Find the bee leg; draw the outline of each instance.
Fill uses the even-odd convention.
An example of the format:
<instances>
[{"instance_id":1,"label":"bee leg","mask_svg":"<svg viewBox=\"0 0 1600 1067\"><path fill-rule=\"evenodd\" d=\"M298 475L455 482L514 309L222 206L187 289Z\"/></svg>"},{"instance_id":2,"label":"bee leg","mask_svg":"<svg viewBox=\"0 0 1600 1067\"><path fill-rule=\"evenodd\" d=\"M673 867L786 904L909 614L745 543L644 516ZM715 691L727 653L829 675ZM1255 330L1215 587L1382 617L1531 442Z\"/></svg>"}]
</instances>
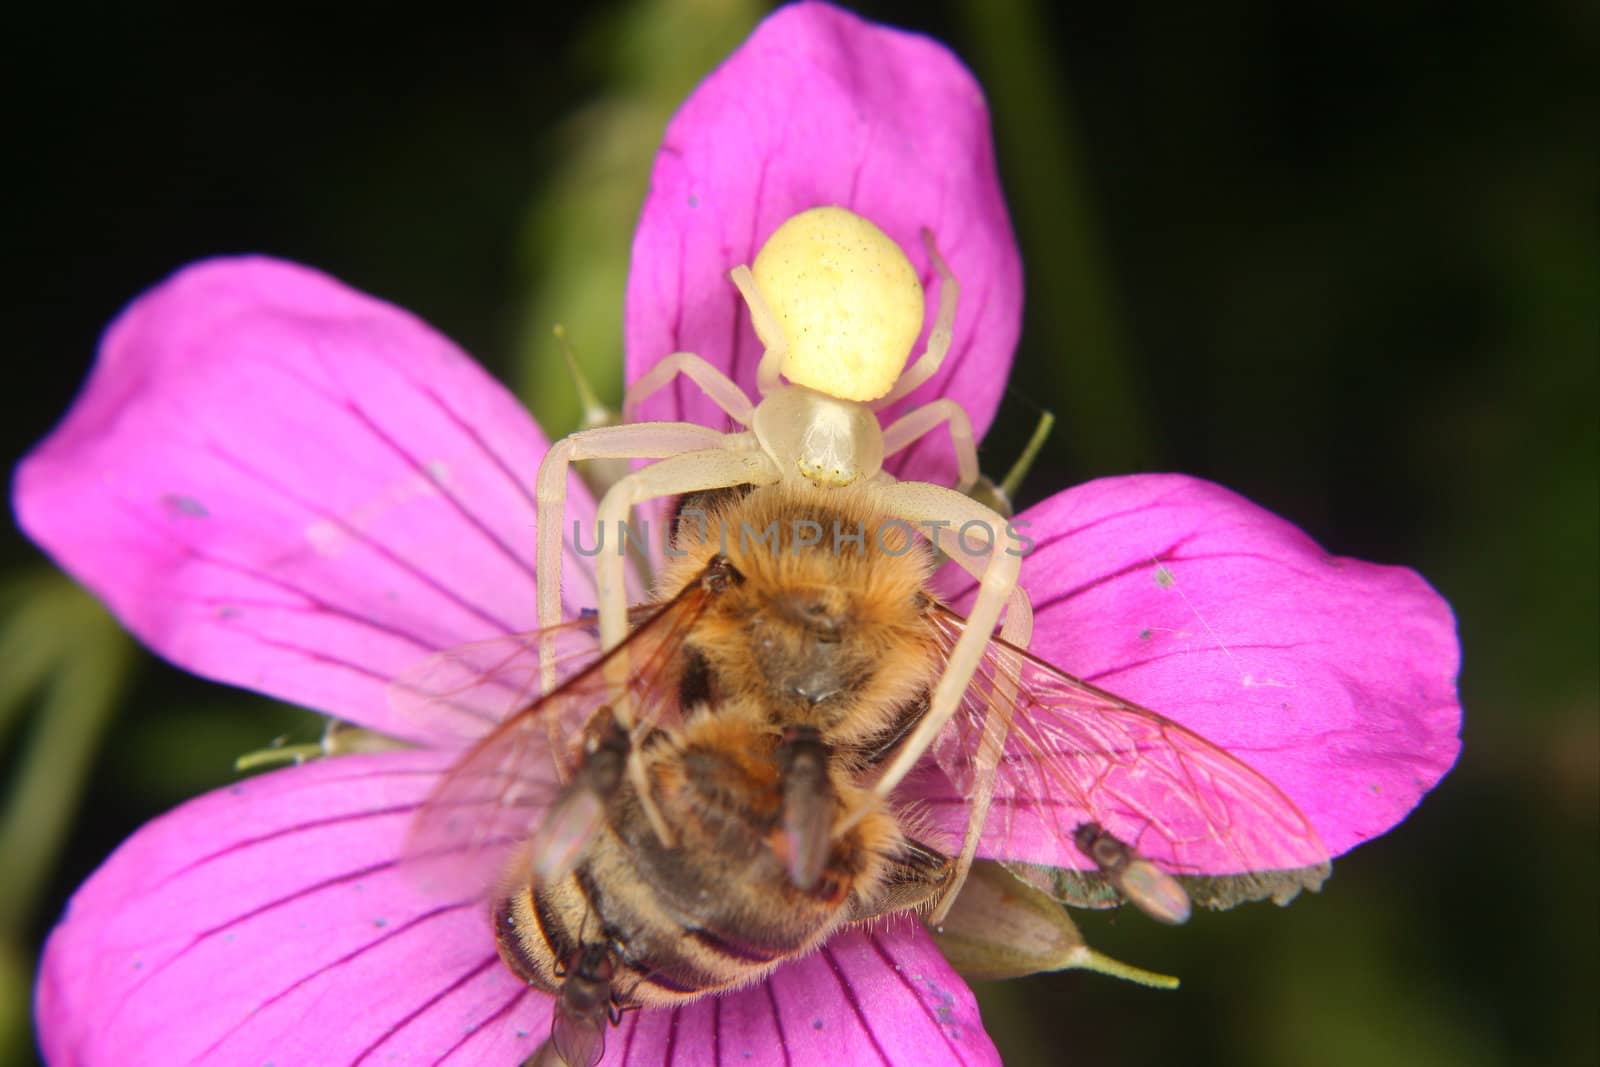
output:
<instances>
[{"instance_id":1,"label":"bee leg","mask_svg":"<svg viewBox=\"0 0 1600 1067\"><path fill-rule=\"evenodd\" d=\"M890 857L879 892L872 900L856 902L850 917L853 922L923 906L937 899L944 891L954 873L954 863L948 856L914 839L906 838L899 852Z\"/></svg>"},{"instance_id":2,"label":"bee leg","mask_svg":"<svg viewBox=\"0 0 1600 1067\"><path fill-rule=\"evenodd\" d=\"M788 851L787 864L790 879L797 888L808 890L817 882L830 855L830 834L837 801L826 769L831 750L814 726L786 726L776 753L776 760L780 772L782 824Z\"/></svg>"},{"instance_id":3,"label":"bee leg","mask_svg":"<svg viewBox=\"0 0 1600 1067\"><path fill-rule=\"evenodd\" d=\"M675 352L666 356L655 364L626 391L622 409L624 422L634 423L642 403L680 375L689 379L714 403L741 427L748 427L755 407L742 389L718 369L696 354L688 352Z\"/></svg>"}]
</instances>

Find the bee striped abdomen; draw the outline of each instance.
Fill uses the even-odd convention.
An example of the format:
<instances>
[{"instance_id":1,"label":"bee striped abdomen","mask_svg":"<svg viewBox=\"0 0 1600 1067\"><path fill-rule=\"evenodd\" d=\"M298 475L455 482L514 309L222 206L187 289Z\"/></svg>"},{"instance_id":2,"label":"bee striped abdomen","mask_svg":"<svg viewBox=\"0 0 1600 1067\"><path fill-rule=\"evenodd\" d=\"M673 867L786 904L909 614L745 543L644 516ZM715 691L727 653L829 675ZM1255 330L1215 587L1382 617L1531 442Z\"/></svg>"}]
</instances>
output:
<instances>
[{"instance_id":1,"label":"bee striped abdomen","mask_svg":"<svg viewBox=\"0 0 1600 1067\"><path fill-rule=\"evenodd\" d=\"M900 841L892 819L868 820L833 846L821 876L808 888L796 886L790 876L782 815L781 739L757 719L729 714L699 718L676 736L664 734L646 745L645 757L656 802L679 836L671 847L662 845L643 816L631 783L623 783L608 800L604 825L570 872L548 884L515 886L497 903L496 928L503 959L523 979L544 990L558 992L565 973L563 965L583 945L602 941L612 947L618 968L611 985L623 1003L668 1005L758 980L784 960L810 948L877 897L885 868L879 853L892 852ZM843 784L822 787L830 805Z\"/></svg>"}]
</instances>

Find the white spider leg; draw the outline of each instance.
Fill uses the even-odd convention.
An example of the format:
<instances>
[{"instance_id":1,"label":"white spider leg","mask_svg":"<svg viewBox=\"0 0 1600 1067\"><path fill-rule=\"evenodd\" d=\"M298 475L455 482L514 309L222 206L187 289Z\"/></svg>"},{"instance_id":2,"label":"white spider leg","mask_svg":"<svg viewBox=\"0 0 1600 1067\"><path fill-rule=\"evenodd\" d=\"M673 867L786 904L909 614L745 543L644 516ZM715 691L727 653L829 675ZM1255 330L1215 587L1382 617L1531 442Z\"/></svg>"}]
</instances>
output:
<instances>
[{"instance_id":1,"label":"white spider leg","mask_svg":"<svg viewBox=\"0 0 1600 1067\"><path fill-rule=\"evenodd\" d=\"M780 374L787 355L787 347L779 321L760 293L750 268L744 264L730 270L729 277L743 297L751 315L753 325L764 347L764 352L757 371L758 390L763 397L780 385Z\"/></svg>"},{"instance_id":2,"label":"white spider leg","mask_svg":"<svg viewBox=\"0 0 1600 1067\"><path fill-rule=\"evenodd\" d=\"M1025 650L1030 643L1034 624L1034 617L1030 598L1019 582L1012 588L1000 632L1000 638ZM961 549L956 532L946 527L938 529L936 545L950 559L975 579L982 582L985 554L969 554Z\"/></svg>"},{"instance_id":3,"label":"white spider leg","mask_svg":"<svg viewBox=\"0 0 1600 1067\"><path fill-rule=\"evenodd\" d=\"M725 442L726 436L708 428L686 423L649 423L582 430L555 443L547 453L538 473L536 488L537 513L536 594L539 627L542 632L562 622L561 597L564 510L570 464L575 460L655 458L700 450ZM541 692L548 695L556 685L553 641L547 637L540 640Z\"/></svg>"},{"instance_id":4,"label":"white spider leg","mask_svg":"<svg viewBox=\"0 0 1600 1067\"><path fill-rule=\"evenodd\" d=\"M975 441L969 415L958 402L950 398L941 398L914 409L892 423L883 433L885 460L934 430L942 423L947 423L958 464L957 492L967 494L978 481L979 471Z\"/></svg>"},{"instance_id":5,"label":"white spider leg","mask_svg":"<svg viewBox=\"0 0 1600 1067\"><path fill-rule=\"evenodd\" d=\"M943 920L971 869L996 786L998 767L1010 729L1016 687L1003 677L995 679L999 690L991 694L977 756L974 762L974 781L969 797L969 817L960 851L947 886L929 917L934 925ZM1012 590L999 636L1016 647L1026 649L1031 641L1034 619L1030 598L1019 582ZM957 534L947 529L937 529L936 544L945 554L980 582L983 569L979 559L963 551ZM1020 677L1020 661L1013 664Z\"/></svg>"},{"instance_id":6,"label":"white spider leg","mask_svg":"<svg viewBox=\"0 0 1600 1067\"><path fill-rule=\"evenodd\" d=\"M536 486L537 520L536 587L539 628L544 629L561 623L562 529L570 463L590 459L648 459L665 457L716 447L724 442L727 436L709 428L687 423L646 423L581 430L553 444L540 465ZM546 692L551 679L547 676Z\"/></svg>"},{"instance_id":7,"label":"white spider leg","mask_svg":"<svg viewBox=\"0 0 1600 1067\"><path fill-rule=\"evenodd\" d=\"M969 815L961 847L945 891L930 914L930 921L936 924L944 919L971 869L992 802L998 779L998 769L1011 728L1017 687L1006 678L996 678L996 690L990 694L977 756L974 762L974 780L968 797Z\"/></svg>"},{"instance_id":8,"label":"white spider leg","mask_svg":"<svg viewBox=\"0 0 1600 1067\"><path fill-rule=\"evenodd\" d=\"M603 498L597 511L597 522L604 527L618 528L627 521L633 507L658 498L743 485L765 485L779 480L780 474L766 453L760 450L752 435L719 435L724 445L667 457L620 480ZM608 650L619 644L627 634L628 615L621 554L601 553L596 566L601 647Z\"/></svg>"},{"instance_id":9,"label":"white spider leg","mask_svg":"<svg viewBox=\"0 0 1600 1067\"><path fill-rule=\"evenodd\" d=\"M680 375L689 379L738 425L747 428L755 407L741 388L721 371L696 354L689 352L673 352L652 367L626 391L622 412L624 422L633 422L643 402Z\"/></svg>"},{"instance_id":10,"label":"white spider leg","mask_svg":"<svg viewBox=\"0 0 1600 1067\"><path fill-rule=\"evenodd\" d=\"M871 404L874 410L879 410L908 395L935 375L948 354L953 338L953 330L959 294L959 283L938 251L930 231L925 228L922 232L924 243L937 276L940 280L940 293L937 313L926 348L922 355L902 373L889 393Z\"/></svg>"},{"instance_id":11,"label":"white spider leg","mask_svg":"<svg viewBox=\"0 0 1600 1067\"><path fill-rule=\"evenodd\" d=\"M608 525L617 529L620 542L622 524L626 522L634 506L658 498L745 484L763 485L778 481L780 473L750 435L725 435L723 447L675 455L633 473L617 482L601 501L596 518L602 530ZM601 554L596 567L601 648L612 650L626 637L628 620L622 553ZM672 848L676 839L655 805L637 744L629 746L628 773L642 807L661 845ZM629 671L625 650L607 661L606 676L616 694L623 693ZM633 709L619 698L612 709L622 728L633 732Z\"/></svg>"},{"instance_id":12,"label":"white spider leg","mask_svg":"<svg viewBox=\"0 0 1600 1067\"><path fill-rule=\"evenodd\" d=\"M929 709L871 789L878 800L886 799L926 750L955 713L983 655L1001 613L1018 585L1021 557L1003 549L996 543L980 570L978 595L969 613L966 627L951 651L943 673L930 696ZM977 522L997 531L1005 522L996 512L956 491L924 483L897 483L884 489L881 498L888 513L916 524L947 522L958 530L968 522Z\"/></svg>"},{"instance_id":13,"label":"white spider leg","mask_svg":"<svg viewBox=\"0 0 1600 1067\"><path fill-rule=\"evenodd\" d=\"M983 656L1001 612L1018 588L1021 556L1000 546L999 535L1006 521L992 509L953 490L925 483L905 482L883 487L880 499L889 515L925 527L955 527L955 559L964 560L970 553L960 549L963 529L970 523L980 524L990 532L990 549L982 566L971 560L961 563L977 576L980 589L968 616L967 624L948 657L944 670L930 696L928 709L871 789L872 800L882 804L921 758L956 712ZM1007 705L997 713L1007 715L1010 703L1001 693L991 693L984 740L980 745L979 759L997 762L1008 720L989 728L999 704ZM855 825L867 813L865 805L844 818L834 831L836 837ZM965 877L958 871L946 890L944 901L952 900ZM1031 610L1025 623L1018 622L1011 632L1025 638L1031 636ZM976 810L969 814L968 840L975 835L971 822L978 821ZM988 797L979 798L986 809Z\"/></svg>"}]
</instances>

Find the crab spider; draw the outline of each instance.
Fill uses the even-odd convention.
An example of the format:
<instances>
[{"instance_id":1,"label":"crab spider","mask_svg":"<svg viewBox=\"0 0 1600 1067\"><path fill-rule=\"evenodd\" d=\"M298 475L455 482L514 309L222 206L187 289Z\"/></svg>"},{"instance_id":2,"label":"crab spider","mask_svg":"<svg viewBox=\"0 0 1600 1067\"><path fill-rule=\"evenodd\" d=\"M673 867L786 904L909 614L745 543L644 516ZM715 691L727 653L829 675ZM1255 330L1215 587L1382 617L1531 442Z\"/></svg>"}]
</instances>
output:
<instances>
[{"instance_id":1,"label":"crab spider","mask_svg":"<svg viewBox=\"0 0 1600 1067\"><path fill-rule=\"evenodd\" d=\"M688 378L742 430L724 433L694 424L669 422L630 423L579 431L553 445L538 473L537 588L540 627L560 623L561 530L569 465L589 459L650 459L658 461L615 481L599 502L597 522L620 530L635 506L660 498L736 486L784 484L798 492L825 494L850 485L868 485L883 515L931 530L936 545L978 580L980 590L923 715L870 790L873 804L885 801L954 715L1004 610L1003 638L1025 649L1032 632L1032 608L1019 585L1020 557L995 547L972 554L952 532L973 521L1002 529L1006 518L968 495L979 475L970 417L948 397L919 406L883 428L876 413L935 375L951 346L959 285L925 230L924 240L941 284L936 319L925 351L908 367L907 360L926 311L922 287L904 251L873 223L841 207L819 207L791 217L765 242L752 267L736 266L729 274L747 304L764 351L758 367L759 403L703 358L688 352L668 354L627 391L624 418L633 418L644 400L680 376ZM978 775L960 855L933 921L941 919L970 868L994 788L994 774L1009 726L1009 693L991 698L977 762ZM957 452L958 486L897 481L883 469L884 460L944 426ZM601 553L595 561L601 648L611 650L627 636L629 618L621 553ZM659 838L670 846L673 837L649 799L641 762L634 756L628 770ZM841 835L867 812L849 811L833 832ZM613 709L624 729L633 728L632 710ZM625 677L626 663L613 663L614 678ZM553 684L553 667L546 663L545 688Z\"/></svg>"}]
</instances>

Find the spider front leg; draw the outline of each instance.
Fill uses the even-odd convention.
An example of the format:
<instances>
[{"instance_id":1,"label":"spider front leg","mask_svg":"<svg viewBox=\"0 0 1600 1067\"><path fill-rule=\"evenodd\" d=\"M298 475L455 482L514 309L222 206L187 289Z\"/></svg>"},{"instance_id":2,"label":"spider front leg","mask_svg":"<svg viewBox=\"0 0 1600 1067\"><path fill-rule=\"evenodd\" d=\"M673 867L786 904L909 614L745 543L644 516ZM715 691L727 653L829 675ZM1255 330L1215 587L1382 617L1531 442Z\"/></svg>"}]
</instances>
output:
<instances>
[{"instance_id":1,"label":"spider front leg","mask_svg":"<svg viewBox=\"0 0 1600 1067\"><path fill-rule=\"evenodd\" d=\"M1019 582L1012 588L999 636L1007 642L1025 650L1030 644L1035 622L1030 598ZM957 533L944 526L936 530L935 545L947 558L958 565L977 581L982 581L984 564L980 562L984 554L975 556L966 552L960 544ZM979 502L980 507L988 507ZM1005 522L1001 516L998 521Z\"/></svg>"},{"instance_id":2,"label":"spider front leg","mask_svg":"<svg viewBox=\"0 0 1600 1067\"><path fill-rule=\"evenodd\" d=\"M1001 673L996 677L984 715L984 727L978 741L978 756L973 761L973 782L966 798L966 830L962 834L962 848L950 872L949 888L942 892L928 918L935 923L944 920L978 856L978 842L993 803L1001 757L1005 754L1005 740L1011 733L1011 714L1016 693L1016 683ZM1000 639L1025 650L1034 637L1034 605L1019 582L1011 588L1011 601L1006 605L1005 620L1000 626ZM958 536L942 529L935 541L939 548L976 579L982 580L982 569L956 545L947 546L946 542L958 541ZM1021 678L1021 664L1015 656L1007 656L1008 661L1015 665Z\"/></svg>"},{"instance_id":3,"label":"spider front leg","mask_svg":"<svg viewBox=\"0 0 1600 1067\"><path fill-rule=\"evenodd\" d=\"M575 433L553 444L539 468L536 485L537 519L536 590L539 628L546 629L561 623L562 530L570 463L590 459L658 459L717 447L724 442L726 435L706 427L685 423L645 423L597 428ZM553 676L547 673L545 689L548 693Z\"/></svg>"},{"instance_id":4,"label":"spider front leg","mask_svg":"<svg viewBox=\"0 0 1600 1067\"><path fill-rule=\"evenodd\" d=\"M541 692L548 695L556 686L554 644L547 632L562 621L562 529L570 463L590 459L629 459L666 457L722 445L725 435L705 427L684 423L648 423L581 430L553 444L541 465L536 482L537 519L536 592L539 629L547 634L540 639L540 666ZM624 729L631 728L630 709L623 707L618 715ZM552 742L555 738L555 720L551 720Z\"/></svg>"},{"instance_id":5,"label":"spider front leg","mask_svg":"<svg viewBox=\"0 0 1600 1067\"><path fill-rule=\"evenodd\" d=\"M626 391L623 406L624 422L633 422L642 403L680 375L689 379L739 426L747 428L755 407L740 387L717 368L696 354L688 352L676 352L668 355L656 363Z\"/></svg>"},{"instance_id":6,"label":"spider front leg","mask_svg":"<svg viewBox=\"0 0 1600 1067\"><path fill-rule=\"evenodd\" d=\"M943 672L930 696L928 709L871 789L873 800L882 804L928 749L956 712L982 659L1002 610L1019 594L1021 555L999 546L998 533L1006 521L995 511L953 490L926 483L896 483L881 490L881 501L888 514L923 527L955 527L953 558L977 578L980 586L964 629L950 653ZM997 688L990 692L978 757L975 795L970 798L969 820L957 865L931 921L942 920L970 868L993 792L995 771L1009 731L1012 695L997 678ZM990 532L987 558L980 567L962 545L964 530L974 523ZM1023 647L1031 637L1032 608L1023 612L1010 611L1005 636ZM865 814L864 810L847 815L834 834L842 833Z\"/></svg>"},{"instance_id":7,"label":"spider front leg","mask_svg":"<svg viewBox=\"0 0 1600 1067\"><path fill-rule=\"evenodd\" d=\"M751 434L719 435L720 447L676 455L636 471L617 482L602 499L596 517L601 529L609 527L620 531L634 507L651 500L742 485L767 485L779 480L779 472ZM617 646L627 634L628 616L622 557L619 553L602 553L597 560L596 571L601 647L608 650Z\"/></svg>"},{"instance_id":8,"label":"spider front leg","mask_svg":"<svg viewBox=\"0 0 1600 1067\"><path fill-rule=\"evenodd\" d=\"M622 478L606 493L596 513L601 531L610 526L618 532L619 546L623 528L635 506L655 499L746 484L765 485L779 480L780 473L750 435L721 435L722 447L672 456ZM616 649L627 635L628 619L622 553L600 554L596 568L601 649ZM636 737L628 758L628 775L658 841L670 848L676 839L654 803ZM612 709L623 729L634 731L633 710L624 698L629 672L626 648L606 660L606 678L618 697Z\"/></svg>"},{"instance_id":9,"label":"spider front leg","mask_svg":"<svg viewBox=\"0 0 1600 1067\"><path fill-rule=\"evenodd\" d=\"M955 900L955 895L970 871L996 787L998 768L1010 730L1016 685L1004 676L994 678L996 689L990 694L973 769L974 779L968 796L969 816L960 852L952 867L950 888L943 892L929 919L936 923L942 920ZM1031 641L1034 619L1031 601L1019 582L1012 590L1000 633L1000 638L1016 648L1026 649ZM948 529L935 530L935 545L980 582L983 575L983 567L961 548L959 536ZM1020 663L1014 655L1007 659L1016 666L1020 678Z\"/></svg>"},{"instance_id":10,"label":"spider front leg","mask_svg":"<svg viewBox=\"0 0 1600 1067\"><path fill-rule=\"evenodd\" d=\"M968 494L978 481L979 471L975 441L969 416L961 404L950 398L941 398L914 409L892 423L883 433L885 459L905 449L943 424L947 424L958 465L957 493Z\"/></svg>"}]
</instances>

